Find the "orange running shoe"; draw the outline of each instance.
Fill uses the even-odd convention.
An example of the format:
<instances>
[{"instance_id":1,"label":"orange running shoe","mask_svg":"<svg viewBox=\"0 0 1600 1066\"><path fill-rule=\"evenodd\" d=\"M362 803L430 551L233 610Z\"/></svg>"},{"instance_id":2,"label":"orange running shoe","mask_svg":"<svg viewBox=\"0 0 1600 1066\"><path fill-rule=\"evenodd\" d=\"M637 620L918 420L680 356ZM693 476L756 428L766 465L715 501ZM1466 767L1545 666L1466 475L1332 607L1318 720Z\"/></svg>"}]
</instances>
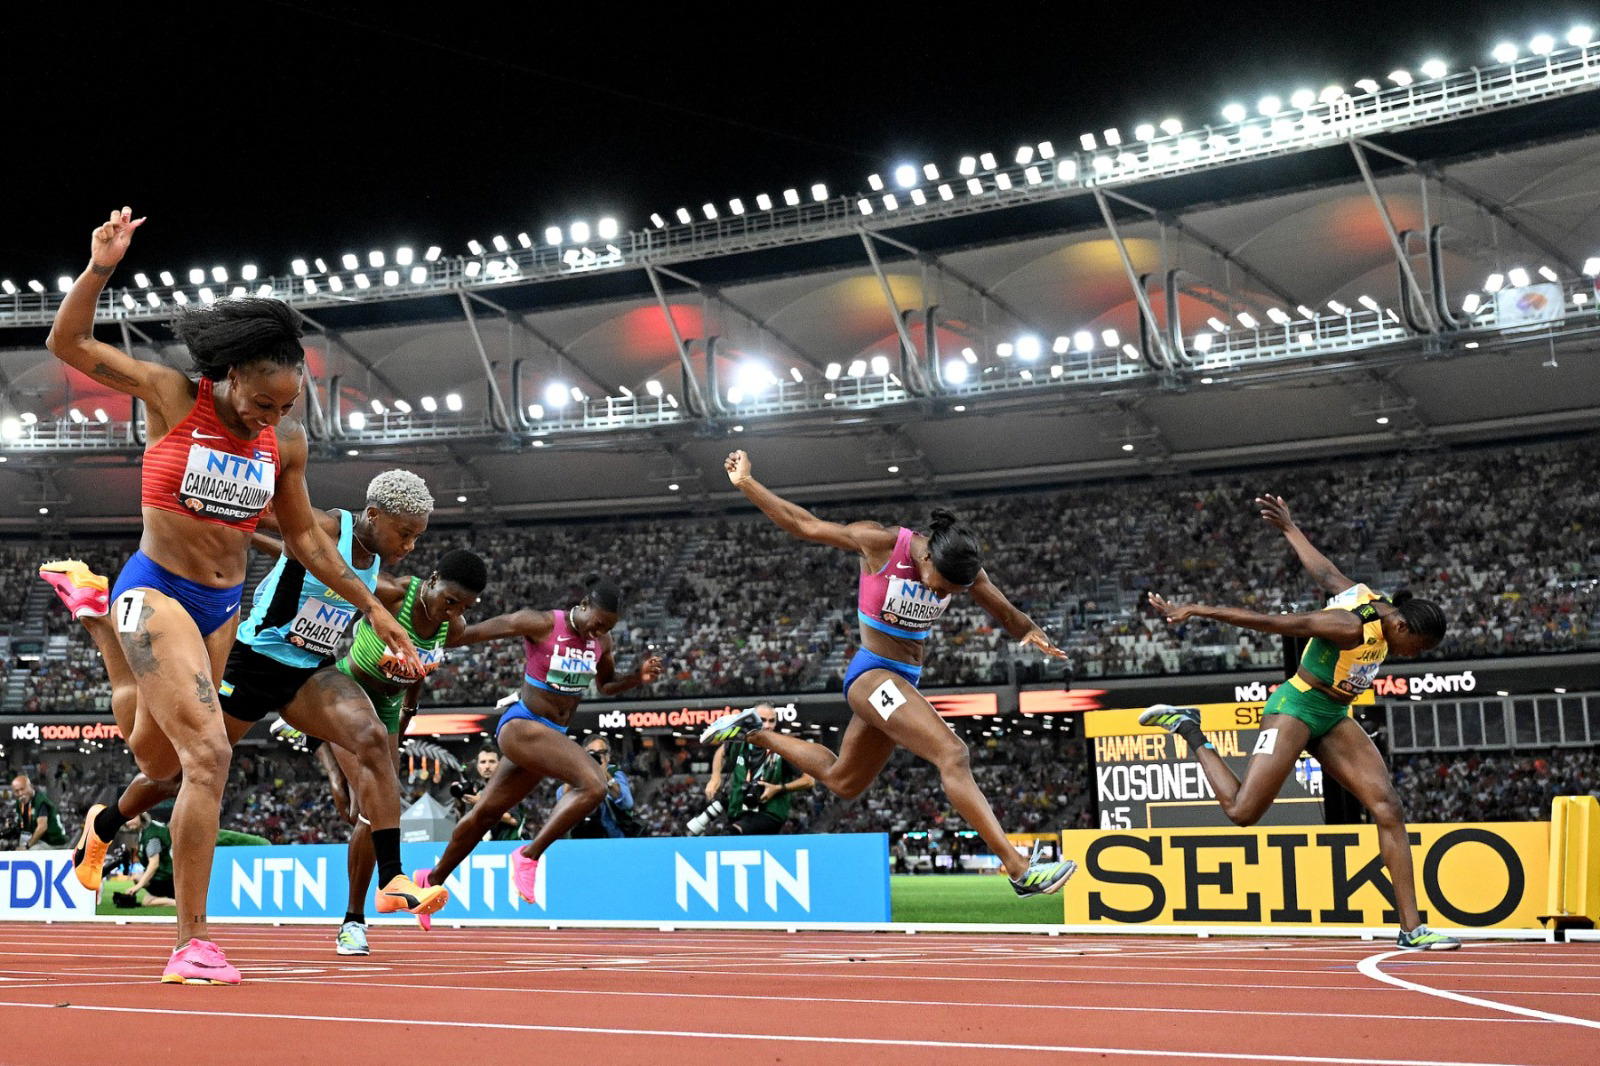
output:
<instances>
[{"instance_id":1,"label":"orange running shoe","mask_svg":"<svg viewBox=\"0 0 1600 1066\"><path fill-rule=\"evenodd\" d=\"M109 581L105 576L94 573L84 562L73 559L48 561L39 568L39 576L52 585L75 619L105 616L109 610Z\"/></svg>"},{"instance_id":2,"label":"orange running shoe","mask_svg":"<svg viewBox=\"0 0 1600 1066\"><path fill-rule=\"evenodd\" d=\"M74 873L78 881L88 890L98 892L102 883L104 861L110 841L101 840L94 832L95 821L100 812L106 809L105 804L95 804L87 812L80 838L73 851Z\"/></svg>"},{"instance_id":3,"label":"orange running shoe","mask_svg":"<svg viewBox=\"0 0 1600 1066\"><path fill-rule=\"evenodd\" d=\"M376 908L379 913L391 913L402 910L417 915L431 915L449 902L449 891L442 886L422 887L403 874L394 878L377 893Z\"/></svg>"}]
</instances>

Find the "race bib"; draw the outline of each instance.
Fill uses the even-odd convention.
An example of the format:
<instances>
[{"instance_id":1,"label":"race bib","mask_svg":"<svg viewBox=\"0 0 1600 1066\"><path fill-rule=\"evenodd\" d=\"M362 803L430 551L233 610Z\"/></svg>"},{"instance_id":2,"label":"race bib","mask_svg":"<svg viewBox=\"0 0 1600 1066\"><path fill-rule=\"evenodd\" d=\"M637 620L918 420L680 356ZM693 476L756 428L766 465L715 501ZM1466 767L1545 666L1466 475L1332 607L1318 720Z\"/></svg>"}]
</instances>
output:
<instances>
[{"instance_id":1,"label":"race bib","mask_svg":"<svg viewBox=\"0 0 1600 1066\"><path fill-rule=\"evenodd\" d=\"M272 499L275 487L275 467L266 453L258 452L253 459L192 444L177 496L184 507L198 517L234 521L249 519L259 514Z\"/></svg>"},{"instance_id":2,"label":"race bib","mask_svg":"<svg viewBox=\"0 0 1600 1066\"><path fill-rule=\"evenodd\" d=\"M380 671L387 680L397 684L409 684L417 682L420 678L401 668L403 660L386 651L379 665ZM417 649L422 668L422 676L426 677L445 662L446 652L443 647Z\"/></svg>"},{"instance_id":3,"label":"race bib","mask_svg":"<svg viewBox=\"0 0 1600 1066\"><path fill-rule=\"evenodd\" d=\"M341 638L355 617L354 606L338 606L317 597L305 601L291 623L285 639L290 645L320 656L333 655Z\"/></svg>"},{"instance_id":4,"label":"race bib","mask_svg":"<svg viewBox=\"0 0 1600 1066\"><path fill-rule=\"evenodd\" d=\"M1355 693L1360 693L1365 691L1373 685L1376 674L1382 665L1381 661L1366 663L1360 663L1353 666L1345 679L1341 682L1339 687L1348 692Z\"/></svg>"},{"instance_id":5,"label":"race bib","mask_svg":"<svg viewBox=\"0 0 1600 1066\"><path fill-rule=\"evenodd\" d=\"M940 617L950 600L949 596L940 597L926 586L912 579L890 578L887 583L881 614L884 622L916 628L928 628Z\"/></svg>"},{"instance_id":6,"label":"race bib","mask_svg":"<svg viewBox=\"0 0 1600 1066\"><path fill-rule=\"evenodd\" d=\"M566 694L581 694L587 691L597 672L598 656L594 651L578 647L558 648L551 659L545 681L550 687Z\"/></svg>"}]
</instances>

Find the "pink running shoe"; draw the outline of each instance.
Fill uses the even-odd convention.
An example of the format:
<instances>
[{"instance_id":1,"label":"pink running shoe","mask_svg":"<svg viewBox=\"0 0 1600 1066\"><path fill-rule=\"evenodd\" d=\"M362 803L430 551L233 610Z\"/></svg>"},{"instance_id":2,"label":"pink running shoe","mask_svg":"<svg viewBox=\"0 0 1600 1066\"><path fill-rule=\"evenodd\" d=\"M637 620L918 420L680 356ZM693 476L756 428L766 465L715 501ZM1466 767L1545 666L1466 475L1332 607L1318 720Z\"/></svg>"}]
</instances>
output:
<instances>
[{"instance_id":1,"label":"pink running shoe","mask_svg":"<svg viewBox=\"0 0 1600 1066\"><path fill-rule=\"evenodd\" d=\"M414 870L412 880L420 887L431 887L429 879L432 872L431 868ZM416 914L419 924L424 931L431 931L431 914Z\"/></svg>"},{"instance_id":2,"label":"pink running shoe","mask_svg":"<svg viewBox=\"0 0 1600 1066\"><path fill-rule=\"evenodd\" d=\"M161 979L162 983L207 985L212 984L238 985L242 979L239 971L227 961L220 948L212 942L192 938L187 945L174 951Z\"/></svg>"},{"instance_id":3,"label":"pink running shoe","mask_svg":"<svg viewBox=\"0 0 1600 1066\"><path fill-rule=\"evenodd\" d=\"M39 576L53 586L58 595L75 619L106 616L109 609L109 582L105 576L93 573L86 564L78 560L65 559L47 562L40 567Z\"/></svg>"},{"instance_id":4,"label":"pink running shoe","mask_svg":"<svg viewBox=\"0 0 1600 1066\"><path fill-rule=\"evenodd\" d=\"M511 873L514 884L522 898L529 903L536 903L536 876L539 860L529 858L523 854L523 850L519 847L511 852Z\"/></svg>"}]
</instances>

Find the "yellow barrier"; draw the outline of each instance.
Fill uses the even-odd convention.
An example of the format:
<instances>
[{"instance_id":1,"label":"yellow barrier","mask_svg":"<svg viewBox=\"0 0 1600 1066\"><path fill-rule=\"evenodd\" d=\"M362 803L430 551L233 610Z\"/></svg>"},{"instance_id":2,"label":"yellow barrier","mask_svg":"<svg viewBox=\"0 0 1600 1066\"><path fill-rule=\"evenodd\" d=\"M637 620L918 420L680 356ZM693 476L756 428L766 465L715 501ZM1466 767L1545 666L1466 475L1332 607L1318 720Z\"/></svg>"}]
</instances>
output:
<instances>
[{"instance_id":1,"label":"yellow barrier","mask_svg":"<svg viewBox=\"0 0 1600 1066\"><path fill-rule=\"evenodd\" d=\"M1600 921L1600 803L1592 796L1554 798L1553 802L1549 854L1550 877L1546 913L1556 920L1577 918L1586 919L1592 924Z\"/></svg>"},{"instance_id":2,"label":"yellow barrier","mask_svg":"<svg viewBox=\"0 0 1600 1066\"><path fill-rule=\"evenodd\" d=\"M1396 926L1391 884L1379 855L1376 828L1369 825L1132 831L1063 830L1063 854L1079 859L1081 870L1064 892L1065 924L1341 927ZM1410 826L1416 881L1424 922L1445 927L1538 929L1538 914L1548 892L1551 823L1426 824Z\"/></svg>"}]
</instances>

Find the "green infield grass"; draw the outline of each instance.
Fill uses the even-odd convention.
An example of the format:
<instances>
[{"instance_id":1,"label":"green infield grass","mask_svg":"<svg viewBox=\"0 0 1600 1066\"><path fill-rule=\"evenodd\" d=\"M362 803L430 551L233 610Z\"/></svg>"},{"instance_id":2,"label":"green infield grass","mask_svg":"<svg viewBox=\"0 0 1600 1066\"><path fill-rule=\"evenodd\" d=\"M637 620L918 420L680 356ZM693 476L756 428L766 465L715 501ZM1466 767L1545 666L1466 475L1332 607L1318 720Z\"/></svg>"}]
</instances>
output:
<instances>
[{"instance_id":1,"label":"green infield grass","mask_svg":"<svg viewBox=\"0 0 1600 1066\"><path fill-rule=\"evenodd\" d=\"M892 875L891 880L891 918L897 922L943 923L973 922L1058 925L1063 923L1063 903L1060 894L1022 898L1016 896L1006 878L1000 874L928 874L924 875Z\"/></svg>"}]
</instances>

